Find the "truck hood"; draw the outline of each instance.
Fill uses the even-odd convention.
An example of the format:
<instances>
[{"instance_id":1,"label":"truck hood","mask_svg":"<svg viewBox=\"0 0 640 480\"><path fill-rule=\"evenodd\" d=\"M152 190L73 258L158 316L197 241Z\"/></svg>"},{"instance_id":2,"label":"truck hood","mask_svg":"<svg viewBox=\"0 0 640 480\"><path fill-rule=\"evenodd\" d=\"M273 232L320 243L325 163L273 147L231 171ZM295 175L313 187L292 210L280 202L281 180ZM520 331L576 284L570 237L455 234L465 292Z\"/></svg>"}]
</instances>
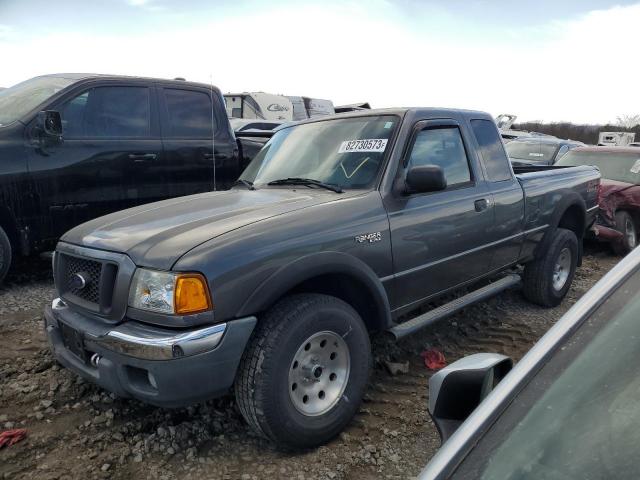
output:
<instances>
[{"instance_id":1,"label":"truck hood","mask_svg":"<svg viewBox=\"0 0 640 480\"><path fill-rule=\"evenodd\" d=\"M200 244L231 231L279 215L328 202L337 201L354 196L358 192L347 192L340 194L322 190L301 189L266 188L252 191L238 189L220 192L212 192L167 200L132 208L101 217L83 224L67 232L60 240L68 243L127 254L137 265L169 270L182 255Z\"/></svg>"}]
</instances>

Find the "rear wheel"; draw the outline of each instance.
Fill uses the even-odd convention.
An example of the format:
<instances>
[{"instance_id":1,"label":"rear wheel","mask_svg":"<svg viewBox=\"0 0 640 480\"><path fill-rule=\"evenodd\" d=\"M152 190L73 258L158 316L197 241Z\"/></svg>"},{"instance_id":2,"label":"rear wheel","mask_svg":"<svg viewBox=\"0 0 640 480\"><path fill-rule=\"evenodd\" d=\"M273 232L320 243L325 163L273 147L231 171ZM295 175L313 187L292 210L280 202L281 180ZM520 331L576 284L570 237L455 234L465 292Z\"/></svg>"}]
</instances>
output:
<instances>
[{"instance_id":1,"label":"rear wheel","mask_svg":"<svg viewBox=\"0 0 640 480\"><path fill-rule=\"evenodd\" d=\"M236 399L241 412L251 427L261 435L288 449L310 448L325 443L344 429L358 410L369 375L371 357L368 333L359 315L350 305L334 297L317 294L299 294L285 298L268 311L258 324L240 364L235 384Z\"/></svg>"},{"instance_id":2,"label":"rear wheel","mask_svg":"<svg viewBox=\"0 0 640 480\"><path fill-rule=\"evenodd\" d=\"M12 258L12 250L11 245L9 239L4 230L0 226L0 285L7 274L11 264Z\"/></svg>"},{"instance_id":3,"label":"rear wheel","mask_svg":"<svg viewBox=\"0 0 640 480\"><path fill-rule=\"evenodd\" d=\"M620 241L613 243L612 247L615 253L619 255L625 255L635 248L637 245L637 231L635 223L631 215L625 211L618 211L615 215L616 230L620 231L623 235Z\"/></svg>"},{"instance_id":4,"label":"rear wheel","mask_svg":"<svg viewBox=\"0 0 640 480\"><path fill-rule=\"evenodd\" d=\"M546 252L542 252L537 259L525 265L523 291L526 298L532 302L544 306L551 307L559 305L569 289L574 277L578 256L578 242L575 233L567 229L557 228L551 242L548 246Z\"/></svg>"}]
</instances>

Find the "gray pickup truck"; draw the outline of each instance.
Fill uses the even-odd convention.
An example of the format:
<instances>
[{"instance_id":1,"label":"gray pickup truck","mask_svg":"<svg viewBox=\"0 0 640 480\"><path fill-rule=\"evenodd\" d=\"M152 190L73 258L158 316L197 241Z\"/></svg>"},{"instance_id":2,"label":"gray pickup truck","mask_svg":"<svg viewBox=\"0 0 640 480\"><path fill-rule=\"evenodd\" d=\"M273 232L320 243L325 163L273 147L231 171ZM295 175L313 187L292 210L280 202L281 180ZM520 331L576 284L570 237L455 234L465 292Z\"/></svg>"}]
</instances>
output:
<instances>
[{"instance_id":1,"label":"gray pickup truck","mask_svg":"<svg viewBox=\"0 0 640 480\"><path fill-rule=\"evenodd\" d=\"M591 167L527 167L526 173L515 176L492 118L485 113L444 109L413 108L358 112L308 121L279 129L247 168L233 190L188 196L129 209L93 220L64 234L54 254L54 275L58 296L45 311L45 328L55 356L63 365L116 394L171 408L219 396L234 386L237 403L248 423L259 433L286 448L310 447L326 442L345 427L359 408L371 366L369 331L388 331L399 338L429 325L467 305L522 282L525 297L543 306L558 305L568 290L581 259L583 233L595 218L599 171ZM424 305L464 287L465 294L425 313Z\"/></svg>"}]
</instances>

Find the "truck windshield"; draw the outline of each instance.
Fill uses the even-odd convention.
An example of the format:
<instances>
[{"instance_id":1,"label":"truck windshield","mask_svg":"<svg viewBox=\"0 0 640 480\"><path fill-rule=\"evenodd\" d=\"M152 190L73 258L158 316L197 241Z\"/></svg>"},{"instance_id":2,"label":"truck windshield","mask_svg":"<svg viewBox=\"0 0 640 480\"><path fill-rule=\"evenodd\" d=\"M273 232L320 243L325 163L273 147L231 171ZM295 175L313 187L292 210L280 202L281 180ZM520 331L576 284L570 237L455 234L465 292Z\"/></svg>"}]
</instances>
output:
<instances>
[{"instance_id":1,"label":"truck windshield","mask_svg":"<svg viewBox=\"0 0 640 480\"><path fill-rule=\"evenodd\" d=\"M390 140L400 120L395 115L358 117L328 120L294 126L277 131L274 135L248 166L240 178L257 186L284 179L309 179L336 186L340 189L368 189L373 185L382 167L385 152L390 148Z\"/></svg>"},{"instance_id":2,"label":"truck windshield","mask_svg":"<svg viewBox=\"0 0 640 480\"><path fill-rule=\"evenodd\" d=\"M531 162L549 162L553 157L558 147L556 144L543 144L539 142L527 142L513 141L506 144L505 147L507 154L511 159L525 160Z\"/></svg>"},{"instance_id":3,"label":"truck windshield","mask_svg":"<svg viewBox=\"0 0 640 480\"><path fill-rule=\"evenodd\" d=\"M572 150L565 155L558 161L556 165L572 166L585 165L590 165L598 167L603 178L627 183L636 185L640 184L640 152L611 152L610 150L605 152Z\"/></svg>"},{"instance_id":4,"label":"truck windshield","mask_svg":"<svg viewBox=\"0 0 640 480\"><path fill-rule=\"evenodd\" d=\"M0 90L0 127L15 122L59 91L75 82L77 80L61 77L45 76L41 76L20 83L4 90Z\"/></svg>"}]
</instances>

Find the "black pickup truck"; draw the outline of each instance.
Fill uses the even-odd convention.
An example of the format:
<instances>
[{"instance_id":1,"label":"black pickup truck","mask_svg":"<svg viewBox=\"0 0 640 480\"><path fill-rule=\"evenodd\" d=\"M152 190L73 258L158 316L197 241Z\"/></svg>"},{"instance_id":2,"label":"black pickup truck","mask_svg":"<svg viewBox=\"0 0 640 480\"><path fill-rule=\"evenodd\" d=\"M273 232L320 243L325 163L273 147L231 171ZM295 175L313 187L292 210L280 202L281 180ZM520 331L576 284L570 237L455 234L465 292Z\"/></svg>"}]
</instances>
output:
<instances>
[{"instance_id":1,"label":"black pickup truck","mask_svg":"<svg viewBox=\"0 0 640 480\"><path fill-rule=\"evenodd\" d=\"M255 140L237 141L227 119L223 98L218 89L209 85L183 81L86 74L58 74L37 77L0 92L0 283L7 273L13 257L52 249L62 233L87 220L130 207L169 198L231 187L252 157L264 144Z\"/></svg>"},{"instance_id":2,"label":"black pickup truck","mask_svg":"<svg viewBox=\"0 0 640 480\"><path fill-rule=\"evenodd\" d=\"M337 434L357 411L368 379L371 357L368 331L389 331L398 339L477 301L522 282L512 267L523 266L522 280L525 297L543 306L557 305L567 293L580 260L583 234L594 219L600 174L594 167L528 167L529 172L515 176L492 118L480 112L424 108L356 112L301 123L278 130L239 178L243 185L224 192L205 193L138 207L93 220L64 234L54 254L54 276L59 297L45 311L45 328L55 356L63 365L120 396L133 397L158 406L178 406L222 395L233 385L240 410L254 430L283 446L298 448L321 444ZM425 313L424 304L474 283L476 289Z\"/></svg>"}]
</instances>

